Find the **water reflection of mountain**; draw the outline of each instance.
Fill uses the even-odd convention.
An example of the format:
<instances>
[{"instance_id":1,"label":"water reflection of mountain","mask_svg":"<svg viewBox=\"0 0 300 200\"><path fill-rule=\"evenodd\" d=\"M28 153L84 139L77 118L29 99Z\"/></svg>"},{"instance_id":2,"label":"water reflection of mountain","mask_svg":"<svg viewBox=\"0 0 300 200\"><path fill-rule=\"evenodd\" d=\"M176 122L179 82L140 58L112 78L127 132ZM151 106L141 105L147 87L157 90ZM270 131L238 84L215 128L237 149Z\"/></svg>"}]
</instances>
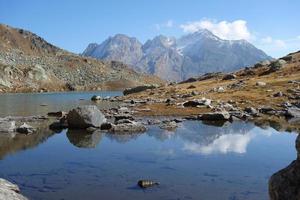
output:
<instances>
[{"instance_id":1,"label":"water reflection of mountain","mask_svg":"<svg viewBox=\"0 0 300 200\"><path fill-rule=\"evenodd\" d=\"M249 132L256 126L252 124L243 122L226 123L222 126L218 124L218 126L205 124L201 122L188 122L183 123L181 128L180 128L175 132L161 131L157 130L148 132L148 135L152 136L159 140L163 141L170 138L179 138L183 141L184 145L183 149L195 153L207 154L216 153L226 153L230 152L241 153L246 153L246 147L254 135Z\"/></svg>"},{"instance_id":2,"label":"water reflection of mountain","mask_svg":"<svg viewBox=\"0 0 300 200\"><path fill-rule=\"evenodd\" d=\"M102 138L104 133L103 133L99 131L95 131L92 133L88 132L85 130L68 130L66 134L68 139L69 139L70 143L77 147L82 148L94 148L98 145Z\"/></svg>"},{"instance_id":3,"label":"water reflection of mountain","mask_svg":"<svg viewBox=\"0 0 300 200\"><path fill-rule=\"evenodd\" d=\"M15 153L19 151L25 150L31 148L33 148L44 142L50 137L55 134L50 130L48 129L49 123L47 122L42 122L44 123L39 123L39 125L36 133L30 135L18 134L14 136L3 134L0 135L0 159L3 159L6 155Z\"/></svg>"}]
</instances>

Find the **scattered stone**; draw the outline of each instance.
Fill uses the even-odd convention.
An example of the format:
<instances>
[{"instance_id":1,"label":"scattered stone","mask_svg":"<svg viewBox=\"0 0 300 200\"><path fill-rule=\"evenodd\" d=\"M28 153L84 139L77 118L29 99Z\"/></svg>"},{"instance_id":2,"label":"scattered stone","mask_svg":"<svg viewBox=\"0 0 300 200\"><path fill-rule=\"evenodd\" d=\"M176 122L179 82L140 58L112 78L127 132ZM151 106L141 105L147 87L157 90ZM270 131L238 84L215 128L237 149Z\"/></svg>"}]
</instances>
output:
<instances>
[{"instance_id":1,"label":"scattered stone","mask_svg":"<svg viewBox=\"0 0 300 200\"><path fill-rule=\"evenodd\" d=\"M224 87L218 87L213 89L215 90L213 91L220 93L225 92L225 91Z\"/></svg>"},{"instance_id":2,"label":"scattered stone","mask_svg":"<svg viewBox=\"0 0 300 200\"><path fill-rule=\"evenodd\" d=\"M132 88L125 89L123 92L124 95L127 95L140 92L144 91L148 89L154 89L158 87L155 85L142 85L144 86L139 86Z\"/></svg>"},{"instance_id":3,"label":"scattered stone","mask_svg":"<svg viewBox=\"0 0 300 200\"><path fill-rule=\"evenodd\" d=\"M200 116L199 117L200 120L213 121L225 120L229 120L230 118L230 114L228 112L225 111L221 112L209 113L203 114Z\"/></svg>"},{"instance_id":4,"label":"scattered stone","mask_svg":"<svg viewBox=\"0 0 300 200\"><path fill-rule=\"evenodd\" d=\"M280 91L278 92L274 94L273 93L273 97L282 97L283 95L284 94Z\"/></svg>"},{"instance_id":5,"label":"scattered stone","mask_svg":"<svg viewBox=\"0 0 300 200\"><path fill-rule=\"evenodd\" d=\"M89 127L100 127L102 123L106 122L106 118L105 117L102 113L97 107L98 106L90 105L83 105L85 106L80 106L75 109L72 110L68 113L67 118L68 127L72 129L73 128L85 129Z\"/></svg>"},{"instance_id":6,"label":"scattered stone","mask_svg":"<svg viewBox=\"0 0 300 200\"><path fill-rule=\"evenodd\" d=\"M20 194L20 190L18 186L4 179L0 178L0 199L3 200L28 200L27 198Z\"/></svg>"},{"instance_id":7,"label":"scattered stone","mask_svg":"<svg viewBox=\"0 0 300 200\"><path fill-rule=\"evenodd\" d=\"M193 100L187 101L182 104L184 107L190 107L205 106L209 106L211 104L211 100L209 99L203 98L199 100Z\"/></svg>"},{"instance_id":8,"label":"scattered stone","mask_svg":"<svg viewBox=\"0 0 300 200\"><path fill-rule=\"evenodd\" d=\"M140 123L138 122L133 121L125 119L126 120L119 120L117 124L113 125L111 129L109 130L113 133L121 134L132 133L139 133L144 132L146 131L146 127Z\"/></svg>"},{"instance_id":9,"label":"scattered stone","mask_svg":"<svg viewBox=\"0 0 300 200\"><path fill-rule=\"evenodd\" d=\"M145 188L152 187L156 185L159 185L159 182L157 182L150 180L140 180L139 179L138 184L141 188Z\"/></svg>"},{"instance_id":10,"label":"scattered stone","mask_svg":"<svg viewBox=\"0 0 300 200\"><path fill-rule=\"evenodd\" d=\"M266 83L264 82L258 81L257 83L256 81L256 86L260 86L261 87L266 86Z\"/></svg>"},{"instance_id":11,"label":"scattered stone","mask_svg":"<svg viewBox=\"0 0 300 200\"><path fill-rule=\"evenodd\" d=\"M222 80L231 80L236 79L236 75L234 74L226 74L223 78Z\"/></svg>"},{"instance_id":12,"label":"scattered stone","mask_svg":"<svg viewBox=\"0 0 300 200\"><path fill-rule=\"evenodd\" d=\"M23 124L15 130L19 133L26 134L31 134L35 132L36 130L35 128L25 123Z\"/></svg>"},{"instance_id":13,"label":"scattered stone","mask_svg":"<svg viewBox=\"0 0 300 200\"><path fill-rule=\"evenodd\" d=\"M178 126L176 122L174 121L165 121L159 126L161 129L170 130L175 130Z\"/></svg>"},{"instance_id":14,"label":"scattered stone","mask_svg":"<svg viewBox=\"0 0 300 200\"><path fill-rule=\"evenodd\" d=\"M95 95L91 97L91 101L98 101L102 99L102 97L97 95Z\"/></svg>"},{"instance_id":15,"label":"scattered stone","mask_svg":"<svg viewBox=\"0 0 300 200\"><path fill-rule=\"evenodd\" d=\"M247 107L243 110L249 114L254 115L258 115L258 112L255 108L251 107Z\"/></svg>"}]
</instances>

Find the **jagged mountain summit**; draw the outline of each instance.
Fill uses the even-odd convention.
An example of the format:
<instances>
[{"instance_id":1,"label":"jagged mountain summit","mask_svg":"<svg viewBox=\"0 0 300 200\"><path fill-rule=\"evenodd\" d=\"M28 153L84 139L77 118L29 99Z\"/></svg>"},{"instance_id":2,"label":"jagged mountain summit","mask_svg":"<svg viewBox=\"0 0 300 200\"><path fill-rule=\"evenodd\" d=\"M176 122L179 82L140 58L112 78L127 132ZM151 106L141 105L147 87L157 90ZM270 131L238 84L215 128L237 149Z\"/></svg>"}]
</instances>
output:
<instances>
[{"instance_id":1,"label":"jagged mountain summit","mask_svg":"<svg viewBox=\"0 0 300 200\"><path fill-rule=\"evenodd\" d=\"M0 23L0 92L24 92L47 91L78 90L107 90L118 89L118 90L145 84L163 84L166 82L156 77L138 73L126 65L121 62L113 61L103 61L92 58L89 58L68 52L49 43L37 35L28 31L11 27ZM86 52L90 52L96 45L90 45Z\"/></svg>"},{"instance_id":2,"label":"jagged mountain summit","mask_svg":"<svg viewBox=\"0 0 300 200\"><path fill-rule=\"evenodd\" d=\"M205 29L186 35L178 39L161 35L149 40L143 45L135 38L131 38L125 35L118 35L109 38L99 45L94 44L90 44L87 49L83 52L83 55L106 60L114 60L121 61L129 65L135 70L156 75L164 79L171 81L180 81L188 78L206 73L219 71L224 72L230 72L256 63L265 60L271 60L272 58L262 51L258 49L253 45L245 40L225 40L221 39Z\"/></svg>"}]
</instances>

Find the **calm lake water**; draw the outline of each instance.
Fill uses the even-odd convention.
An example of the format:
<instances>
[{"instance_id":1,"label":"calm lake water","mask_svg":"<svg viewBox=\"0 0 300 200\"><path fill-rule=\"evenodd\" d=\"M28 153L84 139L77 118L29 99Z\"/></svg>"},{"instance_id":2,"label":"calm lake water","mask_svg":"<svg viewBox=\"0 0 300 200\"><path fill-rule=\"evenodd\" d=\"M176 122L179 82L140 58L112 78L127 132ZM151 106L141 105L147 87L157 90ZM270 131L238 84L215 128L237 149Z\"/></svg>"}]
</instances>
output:
<instances>
[{"instance_id":1,"label":"calm lake water","mask_svg":"<svg viewBox=\"0 0 300 200\"><path fill-rule=\"evenodd\" d=\"M222 127L207 125L199 121L186 121L174 132L168 132L152 125L146 133L138 135L113 135L97 132L88 135L80 131L71 131L65 130L60 133L54 133L47 129L47 124L39 134L9 138L0 137L0 176L19 185L24 195L32 199L68 199L72 200L81 199L163 199L167 200L184 199L226 199L231 200L244 199L268 199L268 179L272 174L285 167L296 158L296 150L294 144L296 137L294 133L279 132L271 128L262 129L250 123L238 122L226 124ZM33 94L0 95L1 115L15 115L44 114L50 111L65 110L80 104L92 104L89 100L94 93ZM136 186L138 179L155 179L160 182L159 186L143 190ZM120 95L120 93L113 93L107 92L100 95L107 96ZM40 104L47 104L47 106L40 106Z\"/></svg>"}]
</instances>

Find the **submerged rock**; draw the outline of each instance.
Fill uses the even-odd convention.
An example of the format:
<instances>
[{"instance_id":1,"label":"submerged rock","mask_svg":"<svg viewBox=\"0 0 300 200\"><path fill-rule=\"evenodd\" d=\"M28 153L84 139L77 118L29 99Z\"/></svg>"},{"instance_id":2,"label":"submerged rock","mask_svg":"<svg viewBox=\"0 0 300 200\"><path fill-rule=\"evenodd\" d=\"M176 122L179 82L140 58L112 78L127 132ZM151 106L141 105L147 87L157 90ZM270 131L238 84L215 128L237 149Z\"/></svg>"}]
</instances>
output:
<instances>
[{"instance_id":1,"label":"submerged rock","mask_svg":"<svg viewBox=\"0 0 300 200\"><path fill-rule=\"evenodd\" d=\"M68 113L67 118L68 127L70 128L81 129L85 129L89 127L100 127L102 123L106 122L106 118L105 117L102 113L97 107L98 106L90 105L86 105L84 106L80 106L75 109L72 110Z\"/></svg>"},{"instance_id":2,"label":"submerged rock","mask_svg":"<svg viewBox=\"0 0 300 200\"><path fill-rule=\"evenodd\" d=\"M141 188L145 188L152 187L160 184L159 183L159 182L154 181L150 180L140 180L139 179L138 184Z\"/></svg>"},{"instance_id":3,"label":"submerged rock","mask_svg":"<svg viewBox=\"0 0 300 200\"><path fill-rule=\"evenodd\" d=\"M4 179L0 178L0 199L3 200L28 200L27 198L20 194L20 190L18 186Z\"/></svg>"}]
</instances>

